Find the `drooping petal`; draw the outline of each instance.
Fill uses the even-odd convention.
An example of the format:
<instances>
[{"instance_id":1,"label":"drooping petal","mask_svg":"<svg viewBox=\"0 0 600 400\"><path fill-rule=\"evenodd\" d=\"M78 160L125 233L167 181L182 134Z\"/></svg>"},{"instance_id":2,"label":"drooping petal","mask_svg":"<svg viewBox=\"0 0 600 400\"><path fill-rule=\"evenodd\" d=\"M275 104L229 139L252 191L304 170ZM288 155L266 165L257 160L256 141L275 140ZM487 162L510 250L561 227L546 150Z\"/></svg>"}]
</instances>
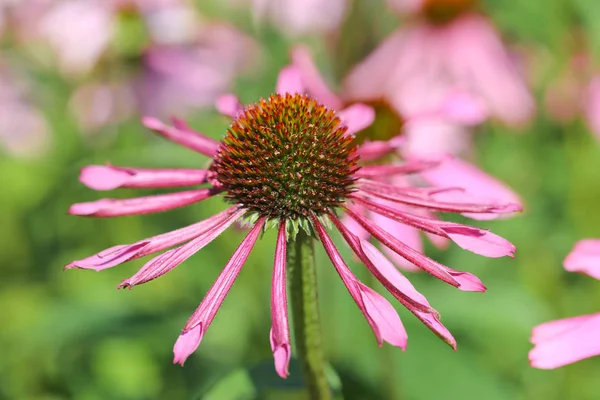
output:
<instances>
[{"instance_id":1,"label":"drooping petal","mask_svg":"<svg viewBox=\"0 0 600 400\"><path fill-rule=\"evenodd\" d=\"M390 293L427 326L430 330L447 343L454 349L456 349L456 342L452 335L443 325L439 320L439 314L429 304L425 297L417 291L406 277L403 276L377 248L367 241L360 239L351 233L341 222L335 215L330 215L331 220L342 234L346 241L365 265Z\"/></svg>"},{"instance_id":2,"label":"drooping petal","mask_svg":"<svg viewBox=\"0 0 600 400\"><path fill-rule=\"evenodd\" d=\"M203 337L204 333L203 327L201 323L193 329L187 332L182 332L176 341L173 349L174 357L173 364L179 363L182 367L186 359L196 350L200 343Z\"/></svg>"},{"instance_id":3,"label":"drooping petal","mask_svg":"<svg viewBox=\"0 0 600 400\"><path fill-rule=\"evenodd\" d=\"M146 169L123 167L96 165L93 165L82 168L79 179L85 185L95 190L112 190L118 188L160 188L198 185L206 182L209 174L208 170L184 169Z\"/></svg>"},{"instance_id":4,"label":"drooping petal","mask_svg":"<svg viewBox=\"0 0 600 400\"><path fill-rule=\"evenodd\" d=\"M521 210L521 205L514 203L492 203L480 202L481 199L475 198L466 194L462 188L432 188L424 189L408 187L405 188L374 181L359 180L359 190L356 195L362 195L373 196L381 199L417 207L421 207L437 211L470 214L499 214L512 213Z\"/></svg>"},{"instance_id":5,"label":"drooping petal","mask_svg":"<svg viewBox=\"0 0 600 400\"><path fill-rule=\"evenodd\" d=\"M514 253L516 249L514 245L505 239L488 231L468 226L462 226L458 224L439 223L438 225L448 236L452 240L462 248L473 252L477 254L492 258L504 257L505 256L514 257Z\"/></svg>"},{"instance_id":6,"label":"drooping petal","mask_svg":"<svg viewBox=\"0 0 600 400\"><path fill-rule=\"evenodd\" d=\"M226 210L207 219L186 227L173 231L142 240L132 244L115 246L85 259L74 261L66 266L65 269L73 268L92 269L98 271L115 266L127 261L142 257L190 240L220 224L229 218L238 219L245 211L233 206Z\"/></svg>"},{"instance_id":7,"label":"drooping petal","mask_svg":"<svg viewBox=\"0 0 600 400\"><path fill-rule=\"evenodd\" d=\"M564 261L564 266L567 271L584 273L596 279L600 279L600 239L586 239L577 242L572 250Z\"/></svg>"},{"instance_id":8,"label":"drooping petal","mask_svg":"<svg viewBox=\"0 0 600 400\"><path fill-rule=\"evenodd\" d=\"M202 334L206 331L213 320L218 310L238 275L264 226L266 220L263 216L256 223L238 247L216 280L207 293L199 306L187 322L184 328L184 333L193 330L196 326L201 326Z\"/></svg>"},{"instance_id":9,"label":"drooping petal","mask_svg":"<svg viewBox=\"0 0 600 400\"><path fill-rule=\"evenodd\" d=\"M534 367L544 369L551 369L563 366L593 356L600 355L600 341L598 337L600 330L600 314L592 314L548 322L535 327L532 333L531 342L535 345L529 354L530 363Z\"/></svg>"},{"instance_id":10,"label":"drooping petal","mask_svg":"<svg viewBox=\"0 0 600 400\"><path fill-rule=\"evenodd\" d=\"M486 291L485 287L477 277L469 273L454 270L435 261L407 246L365 218L355 212L350 208L345 208L346 212L383 244L428 273L443 281L464 291Z\"/></svg>"},{"instance_id":11,"label":"drooping petal","mask_svg":"<svg viewBox=\"0 0 600 400\"><path fill-rule=\"evenodd\" d=\"M346 134L353 135L370 126L375 119L375 112L372 107L359 103L357 103L341 110L337 113L343 123L348 127Z\"/></svg>"},{"instance_id":12,"label":"drooping petal","mask_svg":"<svg viewBox=\"0 0 600 400\"><path fill-rule=\"evenodd\" d=\"M327 85L324 80L315 64L309 49L305 46L301 45L297 45L292 49L291 56L293 65L297 68L300 73L301 78L308 93L322 104L333 109L340 109L342 106L342 100L335 94L331 90Z\"/></svg>"},{"instance_id":13,"label":"drooping petal","mask_svg":"<svg viewBox=\"0 0 600 400\"><path fill-rule=\"evenodd\" d=\"M321 224L316 217L311 217L312 223L327 253L344 284L370 325L378 341L379 347L385 341L404 350L407 342L407 334L398 315L392 305L384 298L376 292L363 284L352 273L342 258L334 244Z\"/></svg>"},{"instance_id":14,"label":"drooping petal","mask_svg":"<svg viewBox=\"0 0 600 400\"><path fill-rule=\"evenodd\" d=\"M506 185L483 171L477 167L465 161L455 158L447 157L435 167L422 171L421 176L431 184L438 187L447 186L457 186L465 189L466 194L487 202L495 202L519 204L521 203L519 196ZM490 219L497 218L498 214L469 214L468 217L476 219Z\"/></svg>"},{"instance_id":15,"label":"drooping petal","mask_svg":"<svg viewBox=\"0 0 600 400\"><path fill-rule=\"evenodd\" d=\"M304 94L306 89L302 80L301 74L297 67L293 66L287 66L282 68L278 76L276 86L276 92L282 95L286 93L292 94L292 95L297 93Z\"/></svg>"},{"instance_id":16,"label":"drooping petal","mask_svg":"<svg viewBox=\"0 0 600 400\"><path fill-rule=\"evenodd\" d=\"M218 112L225 116L229 117L233 119L243 110L243 106L238 97L232 94L225 94L218 97L216 101L216 108Z\"/></svg>"},{"instance_id":17,"label":"drooping petal","mask_svg":"<svg viewBox=\"0 0 600 400\"><path fill-rule=\"evenodd\" d=\"M286 283L286 221L280 222L276 248L271 293L272 327L270 333L270 340L274 358L275 368L277 372L282 378L286 378L289 374L288 370L291 354L291 348L288 317Z\"/></svg>"},{"instance_id":18,"label":"drooping petal","mask_svg":"<svg viewBox=\"0 0 600 400\"><path fill-rule=\"evenodd\" d=\"M166 252L154 258L148 262L135 274L118 285L118 288L131 288L136 285L142 284L161 276L178 266L217 237L236 221L240 212L231 215L227 218L212 226L184 245Z\"/></svg>"},{"instance_id":19,"label":"drooping petal","mask_svg":"<svg viewBox=\"0 0 600 400\"><path fill-rule=\"evenodd\" d=\"M423 253L423 242L419 231L412 226L401 223L377 213L369 212L368 219L376 225L419 253ZM419 268L409 261L399 255L392 250L386 247L383 250L386 254L394 263L398 267L406 271L416 272L420 270Z\"/></svg>"},{"instance_id":20,"label":"drooping petal","mask_svg":"<svg viewBox=\"0 0 600 400\"><path fill-rule=\"evenodd\" d=\"M373 212L384 216L400 223L417 228L426 232L444 237L450 239L462 248L484 256L494 258L506 256L514 257L514 253L516 249L514 245L505 239L486 230L451 222L442 221L435 219L418 216L383 204L360 198L356 198L355 200L366 207Z\"/></svg>"},{"instance_id":21,"label":"drooping petal","mask_svg":"<svg viewBox=\"0 0 600 400\"><path fill-rule=\"evenodd\" d=\"M189 205L206 199L218 193L219 189L207 188L174 193L154 195L149 196L125 199L116 199L108 198L90 202L72 204L69 210L69 214L74 215L97 217L109 217L146 214L150 213L161 212Z\"/></svg>"},{"instance_id":22,"label":"drooping petal","mask_svg":"<svg viewBox=\"0 0 600 400\"><path fill-rule=\"evenodd\" d=\"M425 297L416 290L409 280L397 271L394 267L377 248L367 241L361 240L360 245L364 255L372 262L374 266L398 288L411 298L426 307L431 307ZM456 351L456 341L444 325L440 322L438 313L433 308L431 311L425 312L409 305L406 307L412 312L431 330L439 337L451 346Z\"/></svg>"},{"instance_id":23,"label":"drooping petal","mask_svg":"<svg viewBox=\"0 0 600 400\"><path fill-rule=\"evenodd\" d=\"M179 126L169 126L155 118L146 116L142 118L142 124L157 133L170 140L207 156L212 157L216 154L219 147L219 142L213 139L192 130L182 121L178 120L172 121Z\"/></svg>"}]
</instances>

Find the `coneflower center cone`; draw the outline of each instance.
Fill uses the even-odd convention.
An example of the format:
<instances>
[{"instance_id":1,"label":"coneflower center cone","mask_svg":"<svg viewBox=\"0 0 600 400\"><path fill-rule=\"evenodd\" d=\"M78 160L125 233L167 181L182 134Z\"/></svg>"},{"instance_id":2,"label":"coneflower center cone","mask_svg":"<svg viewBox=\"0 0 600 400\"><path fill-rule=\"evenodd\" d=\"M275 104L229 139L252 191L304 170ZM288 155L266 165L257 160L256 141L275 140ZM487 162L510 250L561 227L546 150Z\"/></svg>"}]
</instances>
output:
<instances>
[{"instance_id":1,"label":"coneflower center cone","mask_svg":"<svg viewBox=\"0 0 600 400\"><path fill-rule=\"evenodd\" d=\"M476 8L477 2L476 0L425 0L422 7L422 12L429 22L436 24L445 24L452 21L465 12Z\"/></svg>"},{"instance_id":2,"label":"coneflower center cone","mask_svg":"<svg viewBox=\"0 0 600 400\"><path fill-rule=\"evenodd\" d=\"M366 101L360 102L369 106L375 111L375 120L370 126L357 133L355 136L356 143L360 145L366 141L388 141L401 134L405 121L397 111L384 99L377 99L379 100Z\"/></svg>"},{"instance_id":3,"label":"coneflower center cone","mask_svg":"<svg viewBox=\"0 0 600 400\"><path fill-rule=\"evenodd\" d=\"M238 204L261 217L279 220L307 220L311 214L321 215L340 205L354 189L354 174L358 169L355 145L351 136L346 134L347 129L333 111L307 96L298 94L276 94L251 105L242 111L229 127L211 167L216 179L226 192L225 196L228 201Z\"/></svg>"}]
</instances>

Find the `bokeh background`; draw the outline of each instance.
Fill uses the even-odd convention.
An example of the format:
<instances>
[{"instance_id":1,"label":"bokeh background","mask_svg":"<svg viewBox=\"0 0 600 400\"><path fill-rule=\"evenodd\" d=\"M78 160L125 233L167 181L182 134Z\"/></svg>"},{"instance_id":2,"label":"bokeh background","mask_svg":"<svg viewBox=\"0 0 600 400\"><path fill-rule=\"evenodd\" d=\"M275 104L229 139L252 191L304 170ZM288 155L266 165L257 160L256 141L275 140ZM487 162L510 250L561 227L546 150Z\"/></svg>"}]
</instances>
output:
<instances>
[{"instance_id":1,"label":"bokeh background","mask_svg":"<svg viewBox=\"0 0 600 400\"><path fill-rule=\"evenodd\" d=\"M303 398L299 372L293 364L291 377L284 381L274 374L268 336L270 324L269 300L274 236L268 232L256 247L197 352L182 367L172 364L172 343L244 234L232 229L163 278L129 290L115 290L117 284L134 273L146 260L138 260L101 272L74 270L63 272L63 265L119 243L129 243L206 218L223 207L220 199L156 215L92 220L65 215L70 203L97 199L101 196L77 182L79 167L95 163L161 168L205 167L208 160L152 135L138 123L140 115L183 116L198 130L219 139L229 122L214 111L213 102L218 94L234 90L246 104L272 92L278 70L289 62L288 51L295 42L308 44L329 83L336 88L346 71L402 22L381 0L348 0L346 11L339 11L338 1L329 1L308 33L272 13L255 10L249 1L120 1L110 9L108 1L1 0L0 9L0 399L204 399ZM600 399L600 359L590 359L553 371L532 370L527 361L531 328L539 322L600 311L600 281L563 271L562 261L577 239L600 236L600 143L584 119L568 113L574 95L593 75L600 48L600 3L595 0L549 0L545 1L487 0L479 6L495 23L530 84L538 105L536 117L517 131L492 121L475 129L471 160L511 186L524 200L525 212L511 219L478 223L511 240L518 248L516 259L485 259L452 246L444 252L427 246L428 255L448 265L477 274L489 289L486 293L464 293L421 273L408 276L441 314L443 321L458 339L458 353L452 350L397 304L410 336L407 352L385 345L379 349L371 331L324 254L319 253L320 297L326 351L345 399ZM382 290L359 264L351 266L360 278ZM293 0L278 4L297 16ZM122 189L117 196L133 197L140 191Z\"/></svg>"}]
</instances>

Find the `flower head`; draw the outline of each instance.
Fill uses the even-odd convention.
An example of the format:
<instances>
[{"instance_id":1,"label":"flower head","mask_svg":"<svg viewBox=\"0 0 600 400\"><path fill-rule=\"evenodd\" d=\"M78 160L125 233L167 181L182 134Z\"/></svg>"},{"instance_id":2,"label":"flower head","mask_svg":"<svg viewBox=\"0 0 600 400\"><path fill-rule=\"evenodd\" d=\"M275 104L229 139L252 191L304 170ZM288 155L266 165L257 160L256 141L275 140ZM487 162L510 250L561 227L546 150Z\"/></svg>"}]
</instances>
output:
<instances>
[{"instance_id":1,"label":"flower head","mask_svg":"<svg viewBox=\"0 0 600 400\"><path fill-rule=\"evenodd\" d=\"M390 6L401 13L407 13L414 19L413 23L400 27L380 44L367 58L352 69L344 84L346 95L357 99L386 97L403 113L411 114L446 96L448 92L458 89L469 92L481 101L488 114L510 125L521 125L532 117L535 107L533 99L500 36L491 22L476 11L476 0L389 0Z\"/></svg>"},{"instance_id":2,"label":"flower head","mask_svg":"<svg viewBox=\"0 0 600 400\"><path fill-rule=\"evenodd\" d=\"M435 236L454 241L463 248L489 257L512 256L514 245L488 231L455 223L448 223L406 211L393 205L405 205L417 210L483 214L514 212L519 206L512 204L474 203L457 188L429 188L390 184L379 180L380 176L402 176L426 168L428 164L411 163L397 166L359 165L359 153L352 134L368 123L371 115L363 104L338 111L305 94L303 83L293 69L283 69L278 82L278 93L245 107L233 96L222 97L216 106L234 120L220 143L194 131L182 121L175 119L172 127L152 118L144 118L144 124L164 137L212 158L212 165L206 170L139 169L109 166L90 166L82 170L81 181L92 189L107 190L122 187L149 188L203 185L207 187L170 194L163 194L123 200L108 199L72 205L70 214L102 217L128 215L163 211L199 202L212 196L222 195L231 207L207 219L184 228L126 245L119 245L82 260L72 262L67 268L103 269L162 250L168 250L146 263L136 274L122 282L119 287L132 287L159 277L174 268L213 240L235 222L245 220L250 230L186 324L174 347L174 362L182 364L198 346L262 231L275 224L278 230L272 285L272 327L270 337L277 372L283 377L287 376L291 350L287 308L285 268L287 243L299 228L319 239L351 296L365 316L380 345L385 341L405 349L407 336L399 317L390 303L355 277L333 243L326 228L330 222L341 234L356 255L392 295L406 307L430 329L454 348L457 342L440 322L438 314L427 301L375 246L359 236L339 216L344 213L397 255L445 282L465 291L484 291L485 287L474 275L452 269L430 259L362 215L359 210L363 208L397 222L415 227Z\"/></svg>"},{"instance_id":3,"label":"flower head","mask_svg":"<svg viewBox=\"0 0 600 400\"><path fill-rule=\"evenodd\" d=\"M211 168L218 182L226 192L225 198L235 204L240 204L251 213L271 219L296 221L300 219L308 220L312 214L321 215L343 203L353 191L354 173L358 168L352 137L345 134L347 129L333 111L304 95L287 93L283 95L277 94L244 109L232 124L223 140Z\"/></svg>"}]
</instances>

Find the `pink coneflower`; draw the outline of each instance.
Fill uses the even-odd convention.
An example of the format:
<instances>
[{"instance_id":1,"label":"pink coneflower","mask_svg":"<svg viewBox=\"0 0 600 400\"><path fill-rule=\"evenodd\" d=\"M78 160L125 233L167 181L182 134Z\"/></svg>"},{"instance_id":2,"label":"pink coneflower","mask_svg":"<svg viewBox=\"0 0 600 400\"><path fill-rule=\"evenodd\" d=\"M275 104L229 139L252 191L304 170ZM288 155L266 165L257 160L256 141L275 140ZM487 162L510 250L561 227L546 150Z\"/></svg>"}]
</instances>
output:
<instances>
[{"instance_id":1,"label":"pink coneflower","mask_svg":"<svg viewBox=\"0 0 600 400\"><path fill-rule=\"evenodd\" d=\"M530 363L534 367L544 369L553 369L600 354L600 339L597 335L600 331L600 313L596 313L547 322L537 326L532 330L531 342L535 345L529 354ZM564 261L564 266L567 271L583 273L600 280L600 239L586 239L577 243Z\"/></svg>"},{"instance_id":2,"label":"pink coneflower","mask_svg":"<svg viewBox=\"0 0 600 400\"><path fill-rule=\"evenodd\" d=\"M365 316L380 345L385 341L405 349L407 335L397 313L388 301L358 280L348 267L330 237L327 227L331 225L337 229L357 256L390 293L437 335L455 349L456 343L449 331L439 322L439 315L401 273L369 242L353 234L340 217L345 214L398 255L446 283L466 291L485 291L484 285L472 274L455 270L434 261L399 240L380 226L361 215L361 207L404 224L416 227L432 235L451 240L463 248L489 257L512 256L515 249L511 243L486 230L425 217L378 203L380 199L390 204L409 205L412 209L462 213L512 213L519 207L513 204L475 204L460 197L461 190L456 188L430 188L388 184L376 180L381 175L402 176L427 167L427 163L414 162L396 166L377 165L361 166L353 136L348 134L365 123L345 109L338 113L303 93L304 89L297 77L286 68L279 77L277 93L243 108L234 97L223 98L218 107L234 119L220 143L192 130L181 120L174 119L172 127L152 118L145 118L142 123L162 136L213 159L207 170L144 169L97 165L83 168L79 180L92 189L179 187L201 185L206 187L174 193L155 195L130 199L107 199L71 205L70 214L94 217L109 217L160 212L196 203L220 194L229 205L227 209L205 220L183 228L126 245L118 245L87 258L70 263L67 267L101 270L175 246L146 263L136 274L122 282L119 288L132 287L162 276L201 249L238 220L250 226L250 230L184 327L174 346L174 362L182 364L198 346L241 269L261 232L268 227L276 226L278 231L272 287L272 319L271 342L277 373L283 377L287 376L291 349L286 294L286 252L299 236L318 238L353 299ZM447 194L452 194L454 201L443 200Z\"/></svg>"},{"instance_id":3,"label":"pink coneflower","mask_svg":"<svg viewBox=\"0 0 600 400\"><path fill-rule=\"evenodd\" d=\"M485 104L491 115L506 123L513 125L522 124L532 116L534 109L534 102L500 37L490 21L475 10L476 0L388 0L391 7L403 14L410 14L412 22L398 29L391 35L362 62L353 69L345 81L345 90L347 95L362 99L370 97L379 98L384 93L403 114L411 114L423 106L422 101L414 101L416 95L420 100L434 101L457 87L479 97Z\"/></svg>"}]
</instances>

